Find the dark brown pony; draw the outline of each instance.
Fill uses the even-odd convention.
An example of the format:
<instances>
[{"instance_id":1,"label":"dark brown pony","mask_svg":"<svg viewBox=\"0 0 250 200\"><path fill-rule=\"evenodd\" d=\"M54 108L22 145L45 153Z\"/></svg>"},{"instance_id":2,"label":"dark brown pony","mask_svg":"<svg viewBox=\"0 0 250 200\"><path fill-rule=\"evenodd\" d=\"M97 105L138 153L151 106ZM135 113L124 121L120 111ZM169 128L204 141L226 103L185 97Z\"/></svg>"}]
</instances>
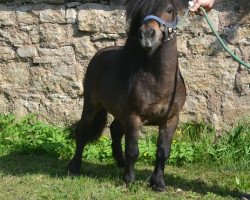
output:
<instances>
[{"instance_id":1,"label":"dark brown pony","mask_svg":"<svg viewBox=\"0 0 250 200\"><path fill-rule=\"evenodd\" d=\"M134 165L139 155L138 142L138 134L139 130L142 125L155 125L159 127L159 132L156 155L155 168L150 179L150 184L155 190L162 191L165 189L164 178L164 171L165 163L170 154L171 141L179 120L179 114L185 101L186 95L185 85L178 66L176 37L174 31L177 21L177 10L175 5L172 0L127 0L125 4L127 20L129 27L128 37L124 47L111 47L103 49L94 56L89 65L86 74L84 85L84 106L82 116L76 131L76 151L74 156L69 165L69 171L75 174L80 173L82 155L84 146L88 143L94 141L99 138L105 126L108 112L112 114L115 118L110 127L112 142L112 150L118 166L124 168L124 179L127 185L134 180ZM123 154L121 140L125 133L125 155Z\"/></svg>"}]
</instances>

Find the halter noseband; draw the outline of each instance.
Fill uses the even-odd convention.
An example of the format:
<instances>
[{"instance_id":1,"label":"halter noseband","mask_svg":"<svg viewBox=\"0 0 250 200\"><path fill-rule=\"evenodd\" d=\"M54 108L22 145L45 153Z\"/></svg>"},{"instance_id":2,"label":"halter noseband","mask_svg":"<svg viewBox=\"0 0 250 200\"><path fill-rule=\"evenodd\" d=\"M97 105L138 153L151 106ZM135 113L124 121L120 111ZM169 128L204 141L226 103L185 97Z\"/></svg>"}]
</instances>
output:
<instances>
[{"instance_id":1,"label":"halter noseband","mask_svg":"<svg viewBox=\"0 0 250 200\"><path fill-rule=\"evenodd\" d=\"M166 39L162 42L168 41L173 38L173 37L176 32L178 21L178 15L175 21L171 22L167 22L164 20L154 15L149 15L145 17L143 21L143 24L149 21L150 20L154 20L158 22L160 26L160 30L166 35L164 36L168 35L168 38L164 38Z\"/></svg>"}]
</instances>

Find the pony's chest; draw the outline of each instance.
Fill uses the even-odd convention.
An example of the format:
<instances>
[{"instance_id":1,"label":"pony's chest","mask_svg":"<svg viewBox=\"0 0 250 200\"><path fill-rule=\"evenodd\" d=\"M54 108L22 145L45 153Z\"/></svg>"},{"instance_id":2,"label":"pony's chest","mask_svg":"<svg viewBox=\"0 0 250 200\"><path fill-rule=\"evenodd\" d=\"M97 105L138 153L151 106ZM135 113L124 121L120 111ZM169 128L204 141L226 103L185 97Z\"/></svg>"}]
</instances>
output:
<instances>
[{"instance_id":1,"label":"pony's chest","mask_svg":"<svg viewBox=\"0 0 250 200\"><path fill-rule=\"evenodd\" d=\"M147 74L145 75L140 77L140 79L135 84L133 88L132 89L131 95L130 102L132 106L131 109L139 115L142 120L143 121L148 122L159 121L165 118L168 114L169 110L169 106L171 102L171 98L174 86L170 83L166 83L164 79L157 79L154 77Z\"/></svg>"},{"instance_id":2,"label":"pony's chest","mask_svg":"<svg viewBox=\"0 0 250 200\"><path fill-rule=\"evenodd\" d=\"M140 115L142 120L146 122L154 121L165 117L167 114L167 104L165 103L153 103L149 104L144 106L146 107L142 107L142 108L138 114Z\"/></svg>"},{"instance_id":3,"label":"pony's chest","mask_svg":"<svg viewBox=\"0 0 250 200\"><path fill-rule=\"evenodd\" d=\"M140 91L140 95L138 92L134 100L134 106L133 108L136 113L141 117L142 121L148 122L152 121L156 121L159 120L167 115L170 101L170 95L168 95L162 92L155 89L153 90L145 90L145 89Z\"/></svg>"},{"instance_id":4,"label":"pony's chest","mask_svg":"<svg viewBox=\"0 0 250 200\"><path fill-rule=\"evenodd\" d=\"M148 122L158 120L166 117L166 116L168 112L169 102L167 98L163 99L159 99L158 101L151 100L153 101L146 101L141 108L139 113L137 113L141 116L142 120Z\"/></svg>"},{"instance_id":5,"label":"pony's chest","mask_svg":"<svg viewBox=\"0 0 250 200\"><path fill-rule=\"evenodd\" d=\"M172 118L175 114L179 112L181 105L180 107L179 103L174 101L175 100L170 98L172 97L170 97L160 101L142 104L144 106L137 107L139 108L137 113L141 120L144 125L159 125L167 121L167 120Z\"/></svg>"}]
</instances>

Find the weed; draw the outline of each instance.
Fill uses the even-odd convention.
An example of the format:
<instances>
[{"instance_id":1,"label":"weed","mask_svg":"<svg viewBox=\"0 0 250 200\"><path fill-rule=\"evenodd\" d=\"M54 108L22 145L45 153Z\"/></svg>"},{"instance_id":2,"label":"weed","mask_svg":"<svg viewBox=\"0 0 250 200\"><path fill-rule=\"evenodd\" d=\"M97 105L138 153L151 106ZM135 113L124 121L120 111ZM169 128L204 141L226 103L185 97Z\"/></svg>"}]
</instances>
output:
<instances>
[{"instance_id":1,"label":"weed","mask_svg":"<svg viewBox=\"0 0 250 200\"><path fill-rule=\"evenodd\" d=\"M13 115L0 115L0 144L1 148L0 149L11 152L12 151L28 152L31 151L52 153L53 154L60 157L68 157L72 155L74 149L73 141L69 137L69 130L54 126L46 124L36 119L36 117L32 115L29 115L17 121Z\"/></svg>"}]
</instances>

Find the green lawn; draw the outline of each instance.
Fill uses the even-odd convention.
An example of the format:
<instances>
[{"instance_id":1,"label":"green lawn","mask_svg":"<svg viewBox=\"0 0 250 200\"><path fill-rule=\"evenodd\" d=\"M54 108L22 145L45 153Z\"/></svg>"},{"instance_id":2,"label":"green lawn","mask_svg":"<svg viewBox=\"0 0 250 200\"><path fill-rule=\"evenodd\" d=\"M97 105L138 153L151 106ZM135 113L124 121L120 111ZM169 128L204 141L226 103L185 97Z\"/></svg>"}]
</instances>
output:
<instances>
[{"instance_id":1,"label":"green lawn","mask_svg":"<svg viewBox=\"0 0 250 200\"><path fill-rule=\"evenodd\" d=\"M250 173L246 171L235 171L227 169L223 169L218 167L208 167L196 165L181 167L176 167L170 166L166 167L166 174L165 178L167 186L167 191L163 193L157 193L151 190L147 184L147 180L154 166L136 164L136 171L137 179L130 187L126 188L123 183L122 178L122 172L118 170L114 164L110 163L85 162L82 168L82 175L78 177L73 177L69 176L66 167L69 160L61 160L48 154L13 153L0 156L0 199L4 200L29 199L106 199L157 199L241 199L244 195L239 188L240 184L246 184L250 179ZM236 176L239 181L237 185Z\"/></svg>"}]
</instances>

